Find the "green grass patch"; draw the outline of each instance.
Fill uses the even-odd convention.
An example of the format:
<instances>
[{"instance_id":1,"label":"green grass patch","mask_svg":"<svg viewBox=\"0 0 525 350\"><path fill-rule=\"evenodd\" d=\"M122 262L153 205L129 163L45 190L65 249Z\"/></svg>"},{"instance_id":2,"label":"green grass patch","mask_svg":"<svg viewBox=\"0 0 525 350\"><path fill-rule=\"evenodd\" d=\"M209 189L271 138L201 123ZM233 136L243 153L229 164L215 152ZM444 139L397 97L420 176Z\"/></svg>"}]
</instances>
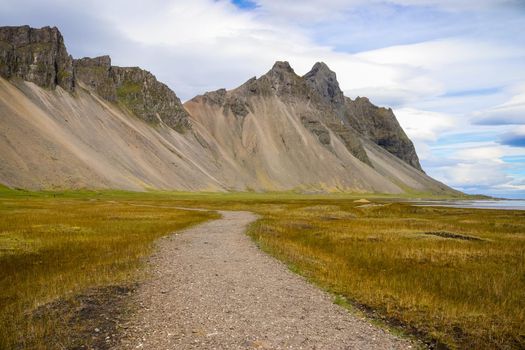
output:
<instances>
[{"instance_id":1,"label":"green grass patch","mask_svg":"<svg viewBox=\"0 0 525 350\"><path fill-rule=\"evenodd\" d=\"M140 84L138 83L130 82L126 82L117 88L117 96L121 99L126 99L130 98L130 95L136 95L140 93L141 93L142 88Z\"/></svg>"}]
</instances>

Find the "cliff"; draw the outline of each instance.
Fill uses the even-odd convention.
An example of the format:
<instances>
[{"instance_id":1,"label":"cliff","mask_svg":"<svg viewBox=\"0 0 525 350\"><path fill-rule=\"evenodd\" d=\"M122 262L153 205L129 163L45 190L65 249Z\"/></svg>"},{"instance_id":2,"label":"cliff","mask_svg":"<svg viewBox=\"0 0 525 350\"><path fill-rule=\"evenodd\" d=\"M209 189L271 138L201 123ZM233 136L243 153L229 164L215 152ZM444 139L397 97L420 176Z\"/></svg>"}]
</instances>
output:
<instances>
[{"instance_id":1,"label":"cliff","mask_svg":"<svg viewBox=\"0 0 525 350\"><path fill-rule=\"evenodd\" d=\"M45 27L37 30L28 26L20 27L0 27L0 76L9 79L19 79L32 82L41 87L53 90L58 86L69 92L75 92L79 82L84 84L100 96L108 101L118 103L125 107L132 113L141 119L152 124L164 123L168 126L182 133L191 128L189 117L175 93L164 84L158 82L153 74L137 67L118 67L112 66L109 56L74 60L67 52L62 35L56 27Z\"/></svg>"},{"instance_id":2,"label":"cliff","mask_svg":"<svg viewBox=\"0 0 525 350\"><path fill-rule=\"evenodd\" d=\"M47 27L36 29L27 26L19 27L0 27L0 76L8 79L17 78L34 83L44 88L55 89L58 85L71 93L74 89L75 83L72 58L67 52L62 35L56 27Z\"/></svg>"},{"instance_id":3,"label":"cliff","mask_svg":"<svg viewBox=\"0 0 525 350\"><path fill-rule=\"evenodd\" d=\"M111 65L111 60L108 55L94 58L83 58L74 61L75 74L78 80L83 83L106 100L119 103L141 119L152 124L164 123L179 132L183 132L191 128L189 117L176 94L164 84L157 81L153 74L137 67L119 67Z\"/></svg>"},{"instance_id":4,"label":"cliff","mask_svg":"<svg viewBox=\"0 0 525 350\"><path fill-rule=\"evenodd\" d=\"M391 109L376 107L365 98L349 99L341 90L335 73L324 63L316 63L307 75L299 76L287 62L276 62L267 73L258 78L252 78L233 90L220 89L194 98L183 105L174 92L148 72L137 67L114 67L109 56L74 59L67 53L62 36L56 28L35 29L24 27L0 27L0 183L13 187L33 189L68 188L111 188L141 190L152 189L198 191L233 191L370 192L399 194L410 192L450 194L458 193L428 176L422 171L413 145L400 126Z\"/></svg>"},{"instance_id":5,"label":"cliff","mask_svg":"<svg viewBox=\"0 0 525 350\"><path fill-rule=\"evenodd\" d=\"M339 125L344 126L342 130L352 130L358 134L372 141L408 164L422 172L422 169L413 144L399 124L392 110L375 106L365 97L359 97L354 100L344 96L339 86L335 72L331 71L325 63L319 62L313 66L311 71L305 74L304 78L309 86L316 92L325 103L329 104L339 119Z\"/></svg>"}]
</instances>

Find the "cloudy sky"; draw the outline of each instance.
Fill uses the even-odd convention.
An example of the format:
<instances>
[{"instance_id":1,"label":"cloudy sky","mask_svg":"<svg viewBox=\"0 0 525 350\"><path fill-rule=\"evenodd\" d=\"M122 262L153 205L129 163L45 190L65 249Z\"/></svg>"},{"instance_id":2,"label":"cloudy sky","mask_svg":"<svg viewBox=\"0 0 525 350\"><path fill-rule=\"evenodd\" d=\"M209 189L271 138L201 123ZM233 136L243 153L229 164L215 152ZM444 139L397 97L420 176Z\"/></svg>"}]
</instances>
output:
<instances>
[{"instance_id":1,"label":"cloudy sky","mask_svg":"<svg viewBox=\"0 0 525 350\"><path fill-rule=\"evenodd\" d=\"M166 83L184 100L210 90L235 87L251 77L263 74L277 60L288 60L298 74L305 74L316 61L325 61L337 74L341 86L348 97L367 96L376 104L393 108L402 125L415 143L424 168L430 175L456 188L468 192L525 199L525 0L169 0L129 1L119 0L0 0L0 24L5 25L57 26L63 32L69 52L76 57L110 54L115 65L140 66L153 72L158 79Z\"/></svg>"}]
</instances>

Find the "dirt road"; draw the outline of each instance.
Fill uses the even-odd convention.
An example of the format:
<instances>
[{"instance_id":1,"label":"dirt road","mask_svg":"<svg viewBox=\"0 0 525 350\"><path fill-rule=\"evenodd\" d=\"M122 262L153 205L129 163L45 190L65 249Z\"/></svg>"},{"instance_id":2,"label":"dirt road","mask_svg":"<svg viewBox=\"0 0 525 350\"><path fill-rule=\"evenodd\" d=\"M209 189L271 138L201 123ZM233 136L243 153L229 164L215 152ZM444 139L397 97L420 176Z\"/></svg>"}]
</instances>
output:
<instances>
[{"instance_id":1,"label":"dirt road","mask_svg":"<svg viewBox=\"0 0 525 350\"><path fill-rule=\"evenodd\" d=\"M150 258L151 276L139 289L134 297L139 309L128 322L120 345L121 349L332 349L406 349L413 346L410 342L400 339L335 305L330 296L291 272L282 264L259 250L245 233L247 225L257 218L254 214L246 212L221 212L221 219L205 223L161 240L156 254Z\"/></svg>"}]
</instances>

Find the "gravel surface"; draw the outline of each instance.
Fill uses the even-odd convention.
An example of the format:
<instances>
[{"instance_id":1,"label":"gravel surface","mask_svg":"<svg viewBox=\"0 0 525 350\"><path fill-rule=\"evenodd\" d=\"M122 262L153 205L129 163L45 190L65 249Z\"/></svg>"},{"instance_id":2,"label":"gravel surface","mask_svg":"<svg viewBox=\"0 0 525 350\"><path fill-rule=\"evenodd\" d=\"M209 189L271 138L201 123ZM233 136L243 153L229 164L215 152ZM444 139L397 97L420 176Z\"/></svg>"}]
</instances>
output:
<instances>
[{"instance_id":1,"label":"gravel surface","mask_svg":"<svg viewBox=\"0 0 525 350\"><path fill-rule=\"evenodd\" d=\"M333 303L330 295L320 290L289 270L286 266L259 250L245 233L247 225L257 218L254 214L247 212L221 212L221 219L205 223L161 240L157 251L150 260L152 270L150 278L140 286L133 298L138 306L136 311L124 325L120 349L142 348L147 349L406 349L414 346L408 341L398 338L341 308Z\"/></svg>"}]
</instances>

